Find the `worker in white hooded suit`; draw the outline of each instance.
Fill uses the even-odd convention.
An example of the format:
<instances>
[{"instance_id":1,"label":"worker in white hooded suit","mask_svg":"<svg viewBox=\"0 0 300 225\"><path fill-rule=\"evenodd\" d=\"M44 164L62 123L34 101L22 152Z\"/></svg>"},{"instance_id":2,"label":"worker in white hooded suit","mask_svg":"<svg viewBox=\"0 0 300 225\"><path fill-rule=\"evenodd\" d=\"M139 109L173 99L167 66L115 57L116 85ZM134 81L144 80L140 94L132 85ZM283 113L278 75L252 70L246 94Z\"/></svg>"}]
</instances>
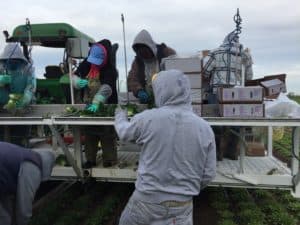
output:
<instances>
[{"instance_id":1,"label":"worker in white hooded suit","mask_svg":"<svg viewBox=\"0 0 300 225\"><path fill-rule=\"evenodd\" d=\"M208 104L218 104L217 93L217 87L231 87L243 85L243 75L245 80L251 80L253 76L252 64L253 64L252 58L248 49L243 49L243 45L239 43L239 38L235 30L226 35L222 44L217 48L211 51L203 60L204 64L202 74L209 79L209 84L206 91L208 94ZM239 127L226 128L220 127L213 127L216 138L217 154L218 160L222 160L223 156L236 161L238 157L238 138L231 132L234 131L239 134ZM221 147L222 145L226 147Z\"/></svg>"},{"instance_id":2,"label":"worker in white hooded suit","mask_svg":"<svg viewBox=\"0 0 300 225\"><path fill-rule=\"evenodd\" d=\"M32 215L32 205L35 194L41 182L49 179L55 162L55 156L53 152L54 151L38 149L34 150L28 149L6 142L0 142L0 225L27 225Z\"/></svg>"},{"instance_id":3,"label":"worker in white hooded suit","mask_svg":"<svg viewBox=\"0 0 300 225\"><path fill-rule=\"evenodd\" d=\"M121 216L119 225L131 225L146 224L157 225L180 224L189 225L193 224L192 214L193 208L192 200L193 196L198 195L201 189L207 186L210 181L215 177L216 171L216 155L214 135L211 128L208 123L198 116L192 111L189 79L180 71L174 70L160 72L152 77L152 85L157 108L146 110L141 113L135 115L129 122L127 118L127 113L120 109L116 110L115 119L115 128L121 141L134 141L141 146L141 150L135 186L136 188Z\"/></svg>"},{"instance_id":4,"label":"worker in white hooded suit","mask_svg":"<svg viewBox=\"0 0 300 225\"><path fill-rule=\"evenodd\" d=\"M214 104L217 103L216 94L218 87L225 87L242 86L242 72L244 71L245 76L245 80L251 80L253 76L252 63L253 65L252 59L250 53L248 49L243 49L243 46L239 42L237 34L233 31L227 35L224 39L223 43L217 48L213 50L205 57L203 62L204 64L203 72L204 76L209 78L210 81L208 93L209 91L208 103Z\"/></svg>"},{"instance_id":5,"label":"worker in white hooded suit","mask_svg":"<svg viewBox=\"0 0 300 225\"><path fill-rule=\"evenodd\" d=\"M25 107L30 104L33 98L36 87L36 81L34 75L34 69L31 62L26 58L22 52L21 48L18 43L8 43L5 47L3 51L0 56L0 106L6 105L9 99L9 94L22 94L22 98L17 102L17 108L21 108Z\"/></svg>"},{"instance_id":6,"label":"worker in white hooded suit","mask_svg":"<svg viewBox=\"0 0 300 225\"><path fill-rule=\"evenodd\" d=\"M33 102L36 87L36 80L34 74L34 70L31 59L29 60L25 57L19 44L17 43L7 43L4 49L0 55L0 111L4 108L6 109L14 115L16 112L23 109ZM30 126L22 126L16 125L5 128L10 135L5 135L4 126L0 126L0 140L20 145L24 147L28 147L28 136L30 133ZM15 104L11 102L10 95L21 95L22 97L15 102Z\"/></svg>"}]
</instances>

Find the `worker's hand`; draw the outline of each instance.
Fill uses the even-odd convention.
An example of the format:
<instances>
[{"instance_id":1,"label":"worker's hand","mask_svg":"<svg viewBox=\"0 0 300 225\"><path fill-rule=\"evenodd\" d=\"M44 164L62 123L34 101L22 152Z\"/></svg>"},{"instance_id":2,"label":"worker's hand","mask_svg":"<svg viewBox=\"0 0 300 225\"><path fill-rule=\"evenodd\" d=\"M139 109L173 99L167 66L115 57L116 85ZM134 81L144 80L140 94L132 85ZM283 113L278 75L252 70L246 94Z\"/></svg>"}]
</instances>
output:
<instances>
[{"instance_id":1,"label":"worker's hand","mask_svg":"<svg viewBox=\"0 0 300 225\"><path fill-rule=\"evenodd\" d=\"M9 75L0 75L0 84L3 85L11 83L11 76Z\"/></svg>"},{"instance_id":2,"label":"worker's hand","mask_svg":"<svg viewBox=\"0 0 300 225\"><path fill-rule=\"evenodd\" d=\"M86 87L88 84L88 80L86 79L78 79L76 85L78 86L76 87L82 88Z\"/></svg>"},{"instance_id":3,"label":"worker's hand","mask_svg":"<svg viewBox=\"0 0 300 225\"><path fill-rule=\"evenodd\" d=\"M21 99L16 101L16 105L17 109L20 109L26 107L31 102L32 98L32 93L30 92L25 92L22 98Z\"/></svg>"},{"instance_id":4,"label":"worker's hand","mask_svg":"<svg viewBox=\"0 0 300 225\"><path fill-rule=\"evenodd\" d=\"M87 110L95 113L96 112L99 110L99 104L90 104L87 108Z\"/></svg>"},{"instance_id":5,"label":"worker's hand","mask_svg":"<svg viewBox=\"0 0 300 225\"><path fill-rule=\"evenodd\" d=\"M149 97L148 93L144 90L140 89L142 90L139 90L137 95L139 99L140 103L145 104L149 102Z\"/></svg>"}]
</instances>

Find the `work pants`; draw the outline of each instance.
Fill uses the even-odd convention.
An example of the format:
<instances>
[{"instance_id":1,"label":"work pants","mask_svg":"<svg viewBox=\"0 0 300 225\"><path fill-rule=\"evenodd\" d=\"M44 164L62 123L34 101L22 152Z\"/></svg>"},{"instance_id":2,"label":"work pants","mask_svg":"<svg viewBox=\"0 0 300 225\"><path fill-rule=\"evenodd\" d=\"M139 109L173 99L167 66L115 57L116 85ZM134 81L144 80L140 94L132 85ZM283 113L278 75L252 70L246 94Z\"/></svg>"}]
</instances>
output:
<instances>
[{"instance_id":1,"label":"work pants","mask_svg":"<svg viewBox=\"0 0 300 225\"><path fill-rule=\"evenodd\" d=\"M117 161L117 153L116 134L113 126L90 126L84 129L85 136L85 151L86 159L91 162L96 162L96 158L98 149L99 149L98 145L100 140L101 145L102 153L103 164L108 164L110 163L115 164Z\"/></svg>"},{"instance_id":2,"label":"work pants","mask_svg":"<svg viewBox=\"0 0 300 225\"><path fill-rule=\"evenodd\" d=\"M150 203L144 202L132 195L122 213L119 223L119 225L174 225L178 224L183 225L193 225L193 204L191 200L190 203L179 206L175 206L171 204L170 205L162 203Z\"/></svg>"}]
</instances>

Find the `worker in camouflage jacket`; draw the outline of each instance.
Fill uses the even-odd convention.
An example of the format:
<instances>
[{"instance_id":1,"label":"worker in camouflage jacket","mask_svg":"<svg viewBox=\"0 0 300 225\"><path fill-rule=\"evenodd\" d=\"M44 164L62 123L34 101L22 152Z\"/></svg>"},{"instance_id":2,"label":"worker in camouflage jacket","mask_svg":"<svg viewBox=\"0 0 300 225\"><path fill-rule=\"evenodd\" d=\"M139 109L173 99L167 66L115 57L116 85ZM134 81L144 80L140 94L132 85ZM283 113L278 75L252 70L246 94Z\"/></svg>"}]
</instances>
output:
<instances>
[{"instance_id":1,"label":"worker in camouflage jacket","mask_svg":"<svg viewBox=\"0 0 300 225\"><path fill-rule=\"evenodd\" d=\"M253 76L252 64L253 64L249 49L244 50L242 45L239 43L239 39L234 30L226 36L221 46L213 50L203 59L204 65L202 72L205 78L209 78L208 90L204 91L208 93L208 104L218 104L217 95L217 87L227 87L242 86L242 74L243 72L246 80L251 80ZM224 157L236 160L238 157L238 139L234 133L239 133L239 127L214 127L217 149L217 156L218 160L222 160Z\"/></svg>"},{"instance_id":2,"label":"worker in camouflage jacket","mask_svg":"<svg viewBox=\"0 0 300 225\"><path fill-rule=\"evenodd\" d=\"M41 182L49 179L55 162L55 156L53 152L49 150L36 149L27 149L10 143L0 142L0 225L27 225L32 215L32 206L35 194L40 185Z\"/></svg>"},{"instance_id":3,"label":"worker in camouflage jacket","mask_svg":"<svg viewBox=\"0 0 300 225\"><path fill-rule=\"evenodd\" d=\"M103 104L118 104L118 99L116 86L118 75L115 63L115 53L114 48L109 40L104 39L92 45L88 56L85 60L81 62L78 68L73 75L73 84L76 89L83 90L83 96L81 102L87 104L86 109L91 112L98 112ZM96 160L99 143L101 143L103 164L104 167L109 167L115 165L117 162L117 155L116 136L114 128L111 126L89 126L84 128L85 138L85 153L87 161L83 166L83 168L90 168L96 166Z\"/></svg>"},{"instance_id":4,"label":"worker in camouflage jacket","mask_svg":"<svg viewBox=\"0 0 300 225\"><path fill-rule=\"evenodd\" d=\"M150 109L137 114L128 121L127 112L117 108L115 115L115 128L121 141L133 141L142 147L141 149L135 185L135 190L123 212L120 219L119 225L130 225L151 224L161 225L172 224L193 225L193 206L192 199L199 194L200 190L204 188L212 181L216 174L216 154L214 134L209 124L193 112L191 102L191 91L189 79L180 70L169 70L167 71L162 71L153 76L152 85L157 108Z\"/></svg>"},{"instance_id":5,"label":"worker in camouflage jacket","mask_svg":"<svg viewBox=\"0 0 300 225\"><path fill-rule=\"evenodd\" d=\"M151 84L151 76L161 70L160 65L162 59L171 55L175 55L177 53L172 49L164 44L156 44L147 30L141 30L137 35L134 40L132 47L136 55L128 75L127 83L128 87L128 91L133 92L133 95L139 99L140 103L146 104L154 100L153 99Z\"/></svg>"},{"instance_id":6,"label":"worker in camouflage jacket","mask_svg":"<svg viewBox=\"0 0 300 225\"><path fill-rule=\"evenodd\" d=\"M32 62L25 57L18 43L8 43L5 47L0 57L0 111L7 110L13 115L20 112L27 106L31 103L34 98L34 94L36 89L36 80L34 74L34 69L32 66ZM20 145L27 146L27 140L23 137L30 133L30 126L10 126L6 128L10 132L6 132L14 135L4 135L4 130L2 125L0 128L0 140L4 140L10 142Z\"/></svg>"}]
</instances>

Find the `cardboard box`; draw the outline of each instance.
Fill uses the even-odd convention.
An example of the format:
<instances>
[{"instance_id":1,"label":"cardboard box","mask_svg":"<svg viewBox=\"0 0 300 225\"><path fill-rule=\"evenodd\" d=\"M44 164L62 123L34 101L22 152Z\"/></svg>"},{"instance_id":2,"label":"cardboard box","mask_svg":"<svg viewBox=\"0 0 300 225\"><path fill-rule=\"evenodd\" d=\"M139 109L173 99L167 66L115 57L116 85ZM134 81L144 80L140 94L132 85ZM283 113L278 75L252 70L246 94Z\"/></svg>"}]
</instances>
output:
<instances>
[{"instance_id":1,"label":"cardboard box","mask_svg":"<svg viewBox=\"0 0 300 225\"><path fill-rule=\"evenodd\" d=\"M165 58L163 62L163 68L166 70L175 69L180 70L185 73L200 73L201 69L201 59L198 57L187 57L185 58L171 57L169 58Z\"/></svg>"},{"instance_id":2,"label":"cardboard box","mask_svg":"<svg viewBox=\"0 0 300 225\"><path fill-rule=\"evenodd\" d=\"M276 75L267 75L262 78L250 80L248 80L245 82L245 86L254 86L261 85L261 82L277 79L278 79L284 83L285 84L286 84L286 78L286 74L278 74ZM285 86L284 84L284 88L283 92L286 92L286 85Z\"/></svg>"},{"instance_id":3,"label":"cardboard box","mask_svg":"<svg viewBox=\"0 0 300 225\"><path fill-rule=\"evenodd\" d=\"M285 83L278 79L271 79L273 80L262 81L261 84L264 88L265 96L273 96L277 97L278 94L282 92L286 92L286 88Z\"/></svg>"},{"instance_id":4,"label":"cardboard box","mask_svg":"<svg viewBox=\"0 0 300 225\"><path fill-rule=\"evenodd\" d=\"M249 118L260 118L264 117L265 113L265 111L264 104L219 104L220 112L221 117L230 117Z\"/></svg>"},{"instance_id":5,"label":"cardboard box","mask_svg":"<svg viewBox=\"0 0 300 225\"><path fill-rule=\"evenodd\" d=\"M263 144L258 142L249 142L247 143L246 156L265 156L265 148Z\"/></svg>"},{"instance_id":6,"label":"cardboard box","mask_svg":"<svg viewBox=\"0 0 300 225\"><path fill-rule=\"evenodd\" d=\"M200 73L193 73L189 74L186 74L189 79L191 86L192 90L193 89L201 88L202 86L202 78Z\"/></svg>"},{"instance_id":7,"label":"cardboard box","mask_svg":"<svg viewBox=\"0 0 300 225\"><path fill-rule=\"evenodd\" d=\"M247 87L242 87L226 88L220 87L217 89L217 93L218 101L222 103L262 103L263 101L263 88L260 86L251 86Z\"/></svg>"},{"instance_id":8,"label":"cardboard box","mask_svg":"<svg viewBox=\"0 0 300 225\"><path fill-rule=\"evenodd\" d=\"M192 103L201 104L202 102L202 89L198 88L199 89L191 89L191 93Z\"/></svg>"},{"instance_id":9,"label":"cardboard box","mask_svg":"<svg viewBox=\"0 0 300 225\"><path fill-rule=\"evenodd\" d=\"M263 80L265 81L269 80L278 79L282 81L284 83L286 83L286 74L277 74L275 75L268 75L264 76Z\"/></svg>"},{"instance_id":10,"label":"cardboard box","mask_svg":"<svg viewBox=\"0 0 300 225\"><path fill-rule=\"evenodd\" d=\"M201 113L202 117L220 117L219 105L217 104L202 104L202 108Z\"/></svg>"},{"instance_id":11,"label":"cardboard box","mask_svg":"<svg viewBox=\"0 0 300 225\"><path fill-rule=\"evenodd\" d=\"M192 106L194 113L201 117L201 104L192 104Z\"/></svg>"}]
</instances>

